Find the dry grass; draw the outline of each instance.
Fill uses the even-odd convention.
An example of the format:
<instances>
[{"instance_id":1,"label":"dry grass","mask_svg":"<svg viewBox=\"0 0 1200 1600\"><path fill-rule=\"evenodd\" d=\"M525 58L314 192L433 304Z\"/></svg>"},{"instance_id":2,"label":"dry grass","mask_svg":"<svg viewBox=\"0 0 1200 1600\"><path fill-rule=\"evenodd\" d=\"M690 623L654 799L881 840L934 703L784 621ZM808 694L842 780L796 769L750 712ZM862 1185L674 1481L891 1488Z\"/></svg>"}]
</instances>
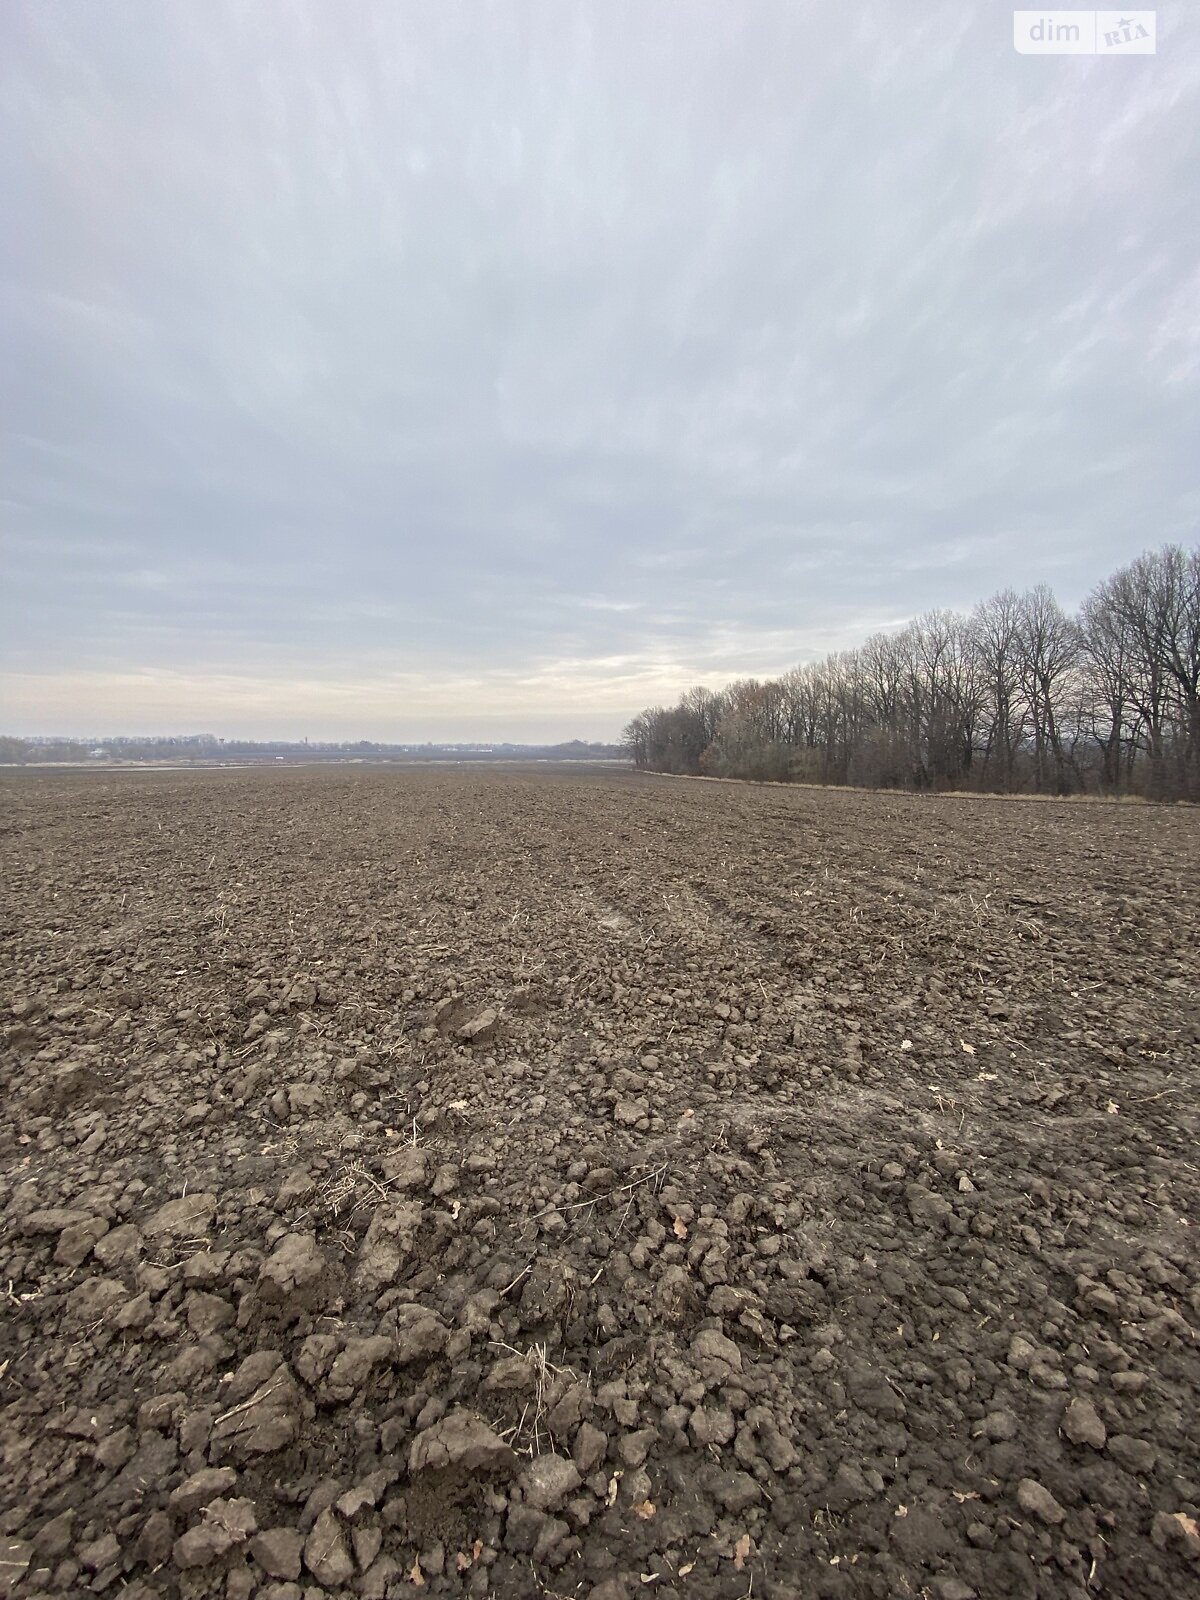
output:
<instances>
[{"instance_id":1,"label":"dry grass","mask_svg":"<svg viewBox=\"0 0 1200 1600\"><path fill-rule=\"evenodd\" d=\"M931 799L959 799L977 801L1050 803L1058 805L1139 806L1161 805L1190 807L1197 803L1186 800L1154 801L1145 796L1129 794L1112 796L1088 793L1074 793L1066 795L1026 792L1010 793L964 790L920 790L819 783L797 780L775 780L729 777L704 774L674 774L641 769L639 775L680 781L776 788L792 790L871 795L885 795L889 798L923 801Z\"/></svg>"},{"instance_id":2,"label":"dry grass","mask_svg":"<svg viewBox=\"0 0 1200 1600\"><path fill-rule=\"evenodd\" d=\"M534 1343L524 1352L502 1341L492 1340L493 1345L523 1359L533 1372L534 1396L524 1406L517 1423L505 1429L496 1429L500 1436L510 1440L514 1451L534 1457L554 1448L554 1439L544 1424L548 1392L556 1378L575 1379L575 1374L571 1369L554 1365L548 1361L547 1345Z\"/></svg>"},{"instance_id":3,"label":"dry grass","mask_svg":"<svg viewBox=\"0 0 1200 1600\"><path fill-rule=\"evenodd\" d=\"M377 1202L387 1198L388 1190L361 1160L351 1160L336 1168L319 1187L318 1198L322 1209L336 1220L345 1212L348 1218L370 1201Z\"/></svg>"},{"instance_id":4,"label":"dry grass","mask_svg":"<svg viewBox=\"0 0 1200 1600\"><path fill-rule=\"evenodd\" d=\"M1143 806L1156 803L1141 795L1129 795L1109 796L1094 794L1074 794L1064 795L1027 792L1013 793L1002 793L954 790L936 792L938 797L947 798L979 799L1060 804L1125 805Z\"/></svg>"}]
</instances>

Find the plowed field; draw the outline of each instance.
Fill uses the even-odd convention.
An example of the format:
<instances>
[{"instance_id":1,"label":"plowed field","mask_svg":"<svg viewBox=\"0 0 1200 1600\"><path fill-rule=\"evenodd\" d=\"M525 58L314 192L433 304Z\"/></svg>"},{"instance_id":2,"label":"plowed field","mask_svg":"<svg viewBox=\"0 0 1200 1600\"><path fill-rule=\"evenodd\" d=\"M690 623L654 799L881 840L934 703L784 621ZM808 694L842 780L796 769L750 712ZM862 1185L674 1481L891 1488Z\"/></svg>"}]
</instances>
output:
<instances>
[{"instance_id":1,"label":"plowed field","mask_svg":"<svg viewBox=\"0 0 1200 1600\"><path fill-rule=\"evenodd\" d=\"M3 871L0 1175L0 1594L304 1598L332 1595L830 1597L1182 1597L1200 1586L1196 1092L1200 1065L1200 816L1193 810L752 788L584 769L340 769L19 775L0 780Z\"/></svg>"}]
</instances>

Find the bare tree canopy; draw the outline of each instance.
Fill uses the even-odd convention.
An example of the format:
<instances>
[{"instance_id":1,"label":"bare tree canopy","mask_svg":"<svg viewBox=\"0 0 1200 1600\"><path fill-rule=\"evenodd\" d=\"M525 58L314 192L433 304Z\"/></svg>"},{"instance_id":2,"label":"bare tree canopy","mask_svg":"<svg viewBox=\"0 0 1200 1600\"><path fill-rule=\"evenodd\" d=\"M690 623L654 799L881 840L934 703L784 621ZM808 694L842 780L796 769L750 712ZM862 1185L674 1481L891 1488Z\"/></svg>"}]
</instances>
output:
<instances>
[{"instance_id":1,"label":"bare tree canopy","mask_svg":"<svg viewBox=\"0 0 1200 1600\"><path fill-rule=\"evenodd\" d=\"M1099 584L1073 617L1044 584L1022 594L1006 589L978 605L969 616L949 611L926 612L898 632L873 634L860 648L797 667L776 681L739 680L718 692L693 687L674 708L654 707L641 712L625 729L624 748L639 767L666 772L918 789L968 788L996 792L1140 794L1149 798L1200 800L1200 549L1169 545L1141 557Z\"/></svg>"}]
</instances>

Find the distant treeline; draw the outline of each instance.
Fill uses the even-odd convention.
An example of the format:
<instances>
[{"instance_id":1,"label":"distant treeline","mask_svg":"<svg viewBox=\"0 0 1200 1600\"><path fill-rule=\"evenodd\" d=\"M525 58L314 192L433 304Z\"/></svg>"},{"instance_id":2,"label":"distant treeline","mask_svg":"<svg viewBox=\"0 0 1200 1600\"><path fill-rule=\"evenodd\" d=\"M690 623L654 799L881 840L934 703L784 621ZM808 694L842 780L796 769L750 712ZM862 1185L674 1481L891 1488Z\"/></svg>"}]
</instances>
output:
<instances>
[{"instance_id":1,"label":"distant treeline","mask_svg":"<svg viewBox=\"0 0 1200 1600\"><path fill-rule=\"evenodd\" d=\"M896 633L875 633L863 645L796 668L775 681L740 680L717 692L693 688L673 708L651 707L634 718L623 732L624 747L638 767L665 772L861 786L1066 794L1085 792L1200 801L1200 550L1171 545L1144 555L1098 585L1075 616L1063 610L1048 587L998 593L968 614L932 610Z\"/></svg>"},{"instance_id":2,"label":"distant treeline","mask_svg":"<svg viewBox=\"0 0 1200 1600\"><path fill-rule=\"evenodd\" d=\"M367 741L345 742L304 742L228 740L209 735L148 737L119 737L90 740L53 738L32 740L0 735L0 763L15 764L60 763L99 764L110 761L129 762L241 763L249 761L468 761L523 760L557 761L622 759L624 753L621 746L577 741L548 745L462 743L447 745L423 744L386 744Z\"/></svg>"}]
</instances>

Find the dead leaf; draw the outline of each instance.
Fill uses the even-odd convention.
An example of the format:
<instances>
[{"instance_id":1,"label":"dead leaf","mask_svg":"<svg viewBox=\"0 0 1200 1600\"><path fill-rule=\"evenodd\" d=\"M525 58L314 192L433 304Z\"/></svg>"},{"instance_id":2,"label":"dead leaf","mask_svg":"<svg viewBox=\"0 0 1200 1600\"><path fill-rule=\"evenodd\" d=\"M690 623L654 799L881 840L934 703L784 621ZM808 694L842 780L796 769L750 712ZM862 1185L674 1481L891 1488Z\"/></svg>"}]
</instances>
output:
<instances>
[{"instance_id":1,"label":"dead leaf","mask_svg":"<svg viewBox=\"0 0 1200 1600\"><path fill-rule=\"evenodd\" d=\"M1106 1108L1108 1114L1118 1114L1119 1110L1118 1104L1114 1101L1110 1099L1107 1103Z\"/></svg>"},{"instance_id":2,"label":"dead leaf","mask_svg":"<svg viewBox=\"0 0 1200 1600\"><path fill-rule=\"evenodd\" d=\"M743 1534L736 1543L734 1551L734 1563L736 1570L743 1570L750 1551L751 1540L748 1534Z\"/></svg>"},{"instance_id":3,"label":"dead leaf","mask_svg":"<svg viewBox=\"0 0 1200 1600\"><path fill-rule=\"evenodd\" d=\"M647 1585L657 1580L662 1575L658 1572L644 1573L640 1575L640 1580L643 1585Z\"/></svg>"},{"instance_id":4,"label":"dead leaf","mask_svg":"<svg viewBox=\"0 0 1200 1600\"><path fill-rule=\"evenodd\" d=\"M1172 1520L1179 1524L1186 1537L1193 1539L1200 1538L1200 1526L1196 1519L1183 1512L1170 1514Z\"/></svg>"},{"instance_id":5,"label":"dead leaf","mask_svg":"<svg viewBox=\"0 0 1200 1600\"><path fill-rule=\"evenodd\" d=\"M970 1501L977 1500L981 1498L979 1493L972 1491L968 1492L952 1491L953 1496L957 1502L961 1504Z\"/></svg>"},{"instance_id":6,"label":"dead leaf","mask_svg":"<svg viewBox=\"0 0 1200 1600\"><path fill-rule=\"evenodd\" d=\"M643 1520L650 1520L655 1517L657 1509L653 1502L648 1499L642 1502L634 1504L631 1508L635 1516Z\"/></svg>"},{"instance_id":7,"label":"dead leaf","mask_svg":"<svg viewBox=\"0 0 1200 1600\"><path fill-rule=\"evenodd\" d=\"M681 1217L676 1216L673 1225L673 1231L676 1237L681 1240L686 1239L688 1235L688 1229L686 1224Z\"/></svg>"},{"instance_id":8,"label":"dead leaf","mask_svg":"<svg viewBox=\"0 0 1200 1600\"><path fill-rule=\"evenodd\" d=\"M472 1555L474 1560L478 1561L484 1549L483 1541L477 1538L472 1547Z\"/></svg>"},{"instance_id":9,"label":"dead leaf","mask_svg":"<svg viewBox=\"0 0 1200 1600\"><path fill-rule=\"evenodd\" d=\"M903 1504L899 1504L896 1509L894 1515L897 1518L907 1517L908 1513L908 1507Z\"/></svg>"},{"instance_id":10,"label":"dead leaf","mask_svg":"<svg viewBox=\"0 0 1200 1600\"><path fill-rule=\"evenodd\" d=\"M901 1051L907 1052L913 1050L913 1040L906 1038L901 1041L900 1047Z\"/></svg>"},{"instance_id":11,"label":"dead leaf","mask_svg":"<svg viewBox=\"0 0 1200 1600\"><path fill-rule=\"evenodd\" d=\"M414 1563L409 1575L409 1579L412 1584L419 1587L425 1586L425 1580L422 1574L418 1558Z\"/></svg>"},{"instance_id":12,"label":"dead leaf","mask_svg":"<svg viewBox=\"0 0 1200 1600\"><path fill-rule=\"evenodd\" d=\"M685 1577L691 1573L694 1569L694 1563L690 1562L681 1566L678 1570L678 1577Z\"/></svg>"},{"instance_id":13,"label":"dead leaf","mask_svg":"<svg viewBox=\"0 0 1200 1600\"><path fill-rule=\"evenodd\" d=\"M456 1570L461 1574L466 1572L472 1564L471 1557L461 1551L456 1554L455 1561Z\"/></svg>"},{"instance_id":14,"label":"dead leaf","mask_svg":"<svg viewBox=\"0 0 1200 1600\"><path fill-rule=\"evenodd\" d=\"M610 1507L615 1504L619 1489L619 1483L623 1473L619 1470L614 1473L612 1478L609 1483L606 1495L606 1505Z\"/></svg>"},{"instance_id":15,"label":"dead leaf","mask_svg":"<svg viewBox=\"0 0 1200 1600\"><path fill-rule=\"evenodd\" d=\"M965 1041L960 1041L963 1052L972 1056L975 1054L975 1047Z\"/></svg>"}]
</instances>

